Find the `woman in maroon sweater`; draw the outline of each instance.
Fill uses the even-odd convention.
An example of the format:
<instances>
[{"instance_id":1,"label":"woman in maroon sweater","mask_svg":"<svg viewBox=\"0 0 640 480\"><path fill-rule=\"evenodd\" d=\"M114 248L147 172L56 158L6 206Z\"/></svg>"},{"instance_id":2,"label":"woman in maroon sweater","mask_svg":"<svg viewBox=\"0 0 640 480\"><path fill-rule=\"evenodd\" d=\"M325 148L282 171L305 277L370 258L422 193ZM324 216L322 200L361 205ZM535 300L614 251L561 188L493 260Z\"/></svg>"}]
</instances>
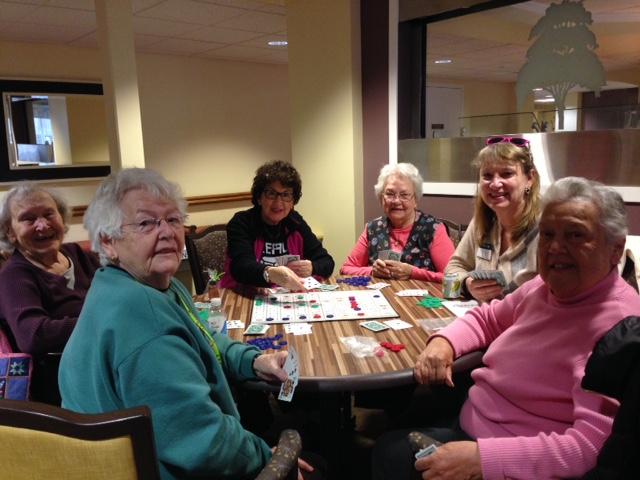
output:
<instances>
[{"instance_id":1,"label":"woman in maroon sweater","mask_svg":"<svg viewBox=\"0 0 640 480\"><path fill-rule=\"evenodd\" d=\"M31 389L31 399L55 404L60 402L57 386L57 358L46 355L51 352L61 352L73 330L95 271L99 266L97 256L85 253L77 244L63 244L64 235L68 228L65 221L68 214L67 204L55 193L32 183L25 183L11 189L5 196L0 207L0 249L13 253L0 271L0 325L16 352L30 353L35 361Z\"/></svg>"}]
</instances>

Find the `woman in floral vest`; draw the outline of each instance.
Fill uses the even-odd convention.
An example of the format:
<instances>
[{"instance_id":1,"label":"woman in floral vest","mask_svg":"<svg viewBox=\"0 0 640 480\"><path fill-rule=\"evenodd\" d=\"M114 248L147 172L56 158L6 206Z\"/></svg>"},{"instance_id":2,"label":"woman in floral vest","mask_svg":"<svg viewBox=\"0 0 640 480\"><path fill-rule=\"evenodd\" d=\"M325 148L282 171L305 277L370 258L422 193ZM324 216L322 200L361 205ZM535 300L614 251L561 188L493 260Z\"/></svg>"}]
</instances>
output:
<instances>
[{"instance_id":1,"label":"woman in floral vest","mask_svg":"<svg viewBox=\"0 0 640 480\"><path fill-rule=\"evenodd\" d=\"M368 222L353 249L342 266L341 273L348 275L371 275L382 278L401 279L417 279L438 282L443 280L443 271L454 251L454 247L445 227L432 216L424 213L417 209L417 200L422 194L423 179L414 165L407 163L392 164L386 165L382 168L374 189L384 211L384 215Z\"/></svg>"}]
</instances>

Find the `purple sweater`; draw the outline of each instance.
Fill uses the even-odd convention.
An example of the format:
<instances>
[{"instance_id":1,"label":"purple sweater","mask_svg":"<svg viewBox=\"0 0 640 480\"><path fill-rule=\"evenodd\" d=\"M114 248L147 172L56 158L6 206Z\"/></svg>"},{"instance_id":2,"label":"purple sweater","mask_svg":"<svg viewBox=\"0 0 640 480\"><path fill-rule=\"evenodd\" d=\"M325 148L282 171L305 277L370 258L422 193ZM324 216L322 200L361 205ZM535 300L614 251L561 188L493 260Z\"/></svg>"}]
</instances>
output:
<instances>
[{"instance_id":1,"label":"purple sweater","mask_svg":"<svg viewBox=\"0 0 640 480\"><path fill-rule=\"evenodd\" d=\"M75 284L73 290L69 289L65 278L45 271L29 262L17 249L0 271L0 325L8 329L7 334L15 350L38 356L48 352L60 352L64 347L75 325L95 271L100 266L96 255L85 253L75 242L62 245L61 251L74 263Z\"/></svg>"},{"instance_id":2,"label":"purple sweater","mask_svg":"<svg viewBox=\"0 0 640 480\"><path fill-rule=\"evenodd\" d=\"M615 269L605 279L588 291L563 301L553 296L539 275L500 301L493 301L469 312L440 332L453 344L456 356L489 346L483 360L486 366L471 373L474 381L460 415L461 426L469 435L478 440L483 478L534 478L538 479L578 477L593 467L602 444L609 434L619 404L614 400L582 389L580 385L586 362L597 340L622 319L640 313L640 296L622 280Z\"/></svg>"}]
</instances>

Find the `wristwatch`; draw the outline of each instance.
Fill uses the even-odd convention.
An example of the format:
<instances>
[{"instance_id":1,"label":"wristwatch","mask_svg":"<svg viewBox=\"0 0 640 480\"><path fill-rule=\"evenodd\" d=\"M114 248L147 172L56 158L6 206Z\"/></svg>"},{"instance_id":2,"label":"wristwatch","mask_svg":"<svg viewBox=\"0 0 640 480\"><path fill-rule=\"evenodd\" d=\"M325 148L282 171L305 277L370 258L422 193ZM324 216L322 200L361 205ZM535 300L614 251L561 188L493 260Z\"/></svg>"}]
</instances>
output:
<instances>
[{"instance_id":1,"label":"wristwatch","mask_svg":"<svg viewBox=\"0 0 640 480\"><path fill-rule=\"evenodd\" d=\"M270 267L266 267L263 271L263 277L266 283L269 284L270 282L269 278L269 274L268 272Z\"/></svg>"}]
</instances>

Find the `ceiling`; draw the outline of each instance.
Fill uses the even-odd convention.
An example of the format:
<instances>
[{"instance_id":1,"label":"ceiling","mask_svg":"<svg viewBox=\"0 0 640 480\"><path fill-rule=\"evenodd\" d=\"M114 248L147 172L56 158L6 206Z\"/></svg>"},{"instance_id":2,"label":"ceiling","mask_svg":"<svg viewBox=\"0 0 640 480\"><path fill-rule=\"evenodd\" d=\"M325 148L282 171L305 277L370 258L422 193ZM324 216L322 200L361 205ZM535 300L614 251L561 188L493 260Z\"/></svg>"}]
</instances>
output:
<instances>
[{"instance_id":1,"label":"ceiling","mask_svg":"<svg viewBox=\"0 0 640 480\"><path fill-rule=\"evenodd\" d=\"M515 82L518 72L525 62L526 53L532 42L529 38L529 32L551 3L560 3L560 0L537 0L429 24L427 30L427 71L429 77L464 79L505 82ZM595 34L599 46L595 51L606 71L640 69L640 0L584 0L583 4L586 10L591 12L593 21L590 30ZM435 59L452 59L451 64L434 64Z\"/></svg>"},{"instance_id":2,"label":"ceiling","mask_svg":"<svg viewBox=\"0 0 640 480\"><path fill-rule=\"evenodd\" d=\"M134 39L137 51L141 52L283 64L287 62L287 47L269 47L269 40L286 40L286 0L132 0ZM429 77L484 80L489 81L514 82L525 60L531 42L528 38L531 28L543 14L552 0L535 0L519 4L429 24L427 65ZM98 49L94 0L0 0L0 40L65 45ZM594 22L590 29L596 34L599 46L596 52L607 71L640 67L640 0L584 0L584 7L592 13ZM436 65L433 60L451 58L452 64Z\"/></svg>"},{"instance_id":3,"label":"ceiling","mask_svg":"<svg viewBox=\"0 0 640 480\"><path fill-rule=\"evenodd\" d=\"M134 38L136 51L148 53L169 54L207 58L221 58L268 63L287 63L287 47L271 47L266 43L271 40L286 40L286 9L283 0L132 0ZM0 0L0 40L65 45L98 49L96 18L94 0Z\"/></svg>"}]
</instances>

